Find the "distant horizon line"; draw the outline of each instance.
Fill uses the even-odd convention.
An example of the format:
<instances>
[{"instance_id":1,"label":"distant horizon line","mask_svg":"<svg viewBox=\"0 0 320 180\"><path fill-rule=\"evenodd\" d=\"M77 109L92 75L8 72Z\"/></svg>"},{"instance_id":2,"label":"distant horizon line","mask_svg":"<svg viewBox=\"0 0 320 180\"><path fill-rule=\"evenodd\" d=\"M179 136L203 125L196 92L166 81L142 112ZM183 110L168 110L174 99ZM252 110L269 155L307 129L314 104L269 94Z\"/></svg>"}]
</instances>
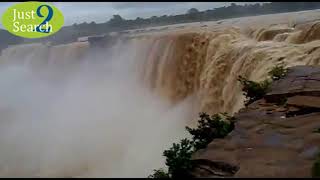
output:
<instances>
[{"instance_id":1,"label":"distant horizon line","mask_svg":"<svg viewBox=\"0 0 320 180\"><path fill-rule=\"evenodd\" d=\"M144 19L148 19L154 16L158 17L165 16L175 16L187 14L188 13L181 13L183 14L169 15L165 14L156 16L157 15L152 15L148 17L145 18L141 17L137 17L134 19L135 18L130 19L126 19L124 18L119 14L115 14L113 15L118 15L122 17L125 20L134 20L138 18ZM90 21L91 22L84 21L80 23L75 23L77 22L71 23L67 25L62 26L62 27L66 27L71 26L75 24L79 25L80 24L95 22L97 24L102 24L106 23L112 19L111 17L108 21L99 23L100 22ZM211 9L202 10L202 11L199 10L199 12L203 12L210 10L214 10L218 8L229 7L231 6L231 4L228 6L224 6L218 7ZM256 2L256 4L265 4L270 3L272 2ZM0 30L7 30L2 27L2 24L0 24ZM243 5L238 5L241 6L245 6ZM190 9L192 9L191 7ZM213 19L212 21L214 21Z\"/></svg>"},{"instance_id":2,"label":"distant horizon line","mask_svg":"<svg viewBox=\"0 0 320 180\"><path fill-rule=\"evenodd\" d=\"M265 15L274 14L291 13L296 12L309 11L320 10L318 9L312 9L310 10L300 10L296 11L280 12L273 13L261 14L254 15L242 16L243 17L251 17ZM70 27L74 25L75 24L79 25L85 23L90 24L91 22L95 22L97 24L104 24L111 20L112 18L109 19L109 20L105 22L97 23L94 21L89 22L85 21L84 21L81 23L74 23L62 26L62 28L65 27ZM208 20L211 21L218 21L226 19L238 18L242 18L240 17L232 17L228 18L224 18L216 20ZM257 4L264 4L271 3L273 2L257 2ZM6 29L2 27L2 24L0 24L0 30L8 31ZM214 8L215 9L209 9L201 11L198 12L201 12L207 11L210 10L214 10L218 8ZM166 15L169 16L175 16L187 14L188 13L183 13L185 14L170 15ZM147 18L138 17L135 19L139 18L144 19L148 19L154 16L151 16ZM169 24L165 25L158 25L159 26L163 26L172 25L174 24ZM187 22L190 23L201 22L199 21L195 21L191 22ZM226 7L230 7L228 6L220 6L222 7L217 7L219 8ZM126 19L122 18L125 20L136 20L134 19ZM165 15L160 15L156 17L166 16ZM122 16L119 14L115 14L113 15L118 15ZM153 27L157 27L157 24L156 26L151 26ZM180 23L174 23L177 24L182 24ZM242 6L244 5L240 5L238 6Z\"/></svg>"}]
</instances>

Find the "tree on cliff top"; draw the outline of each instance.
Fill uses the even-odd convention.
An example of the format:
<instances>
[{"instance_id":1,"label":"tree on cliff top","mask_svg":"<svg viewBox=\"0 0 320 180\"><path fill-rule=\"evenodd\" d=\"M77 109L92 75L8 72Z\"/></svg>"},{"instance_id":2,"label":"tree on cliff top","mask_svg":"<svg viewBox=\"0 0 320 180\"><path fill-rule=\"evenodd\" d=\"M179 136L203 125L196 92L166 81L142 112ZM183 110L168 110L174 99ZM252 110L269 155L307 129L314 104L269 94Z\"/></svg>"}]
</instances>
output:
<instances>
[{"instance_id":1,"label":"tree on cliff top","mask_svg":"<svg viewBox=\"0 0 320 180\"><path fill-rule=\"evenodd\" d=\"M188 10L187 13L188 14L200 13L199 12L199 10L195 8L192 8Z\"/></svg>"}]
</instances>

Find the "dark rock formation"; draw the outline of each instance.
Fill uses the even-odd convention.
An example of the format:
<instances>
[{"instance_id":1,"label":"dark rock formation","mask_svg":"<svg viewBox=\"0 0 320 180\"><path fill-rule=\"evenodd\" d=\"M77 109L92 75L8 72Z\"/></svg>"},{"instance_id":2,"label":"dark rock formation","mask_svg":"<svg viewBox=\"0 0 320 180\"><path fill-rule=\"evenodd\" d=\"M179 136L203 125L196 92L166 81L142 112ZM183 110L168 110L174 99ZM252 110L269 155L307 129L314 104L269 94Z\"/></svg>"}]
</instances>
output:
<instances>
[{"instance_id":1,"label":"dark rock formation","mask_svg":"<svg viewBox=\"0 0 320 180\"><path fill-rule=\"evenodd\" d=\"M200 150L194 154L193 160L198 161L198 168L194 169L194 174L198 177L228 177L232 176L237 177L311 177L311 168L316 156L320 149L320 134L314 131L320 128L320 67L298 66L289 69L289 74L283 79L276 81L272 85L271 92L266 95L264 99L259 100L251 104L247 107L241 110L235 115L237 122L234 129L226 138L212 141L207 148ZM284 105L277 105L276 100L283 97L288 99Z\"/></svg>"},{"instance_id":2,"label":"dark rock formation","mask_svg":"<svg viewBox=\"0 0 320 180\"><path fill-rule=\"evenodd\" d=\"M290 68L286 78L274 82L271 87L271 91L265 96L265 99L269 102L276 102L279 98L284 97L290 97L298 95L309 96L315 96L320 97L320 72L319 67L307 66L297 66Z\"/></svg>"},{"instance_id":3,"label":"dark rock formation","mask_svg":"<svg viewBox=\"0 0 320 180\"><path fill-rule=\"evenodd\" d=\"M115 36L112 36L108 34L104 34L104 35L91 36L83 37L78 38L79 43L80 42L84 42L86 41L90 43L90 47L93 48L105 49L106 48L114 44L116 40L119 37Z\"/></svg>"}]
</instances>

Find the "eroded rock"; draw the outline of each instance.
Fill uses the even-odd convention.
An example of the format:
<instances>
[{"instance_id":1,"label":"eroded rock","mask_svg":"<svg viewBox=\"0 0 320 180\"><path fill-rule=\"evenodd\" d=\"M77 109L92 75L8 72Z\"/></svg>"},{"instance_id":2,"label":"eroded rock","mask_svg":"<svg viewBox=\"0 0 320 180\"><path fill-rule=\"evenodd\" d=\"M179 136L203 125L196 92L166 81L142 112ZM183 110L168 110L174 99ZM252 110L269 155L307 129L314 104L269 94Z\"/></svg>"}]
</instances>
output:
<instances>
[{"instance_id":1,"label":"eroded rock","mask_svg":"<svg viewBox=\"0 0 320 180\"><path fill-rule=\"evenodd\" d=\"M265 98L257 101L244 108L235 115L237 121L234 129L226 138L212 141L205 149L200 150L194 154L193 160L205 160L212 163L217 162L221 162L235 168L230 172L222 168L217 168L206 166L207 170L195 171L195 173L199 172L198 177L304 177L311 177L311 168L317 154L320 150L320 133L314 133L314 130L320 127L320 67L298 66L289 69L289 74L284 78L272 84L271 92L265 96ZM288 98L286 104L282 105L278 105L272 101L281 97ZM204 166L200 162L198 166Z\"/></svg>"},{"instance_id":2,"label":"eroded rock","mask_svg":"<svg viewBox=\"0 0 320 180\"><path fill-rule=\"evenodd\" d=\"M288 99L287 104L289 105L301 107L309 107L320 108L320 97L306 96L294 96L289 98Z\"/></svg>"}]
</instances>

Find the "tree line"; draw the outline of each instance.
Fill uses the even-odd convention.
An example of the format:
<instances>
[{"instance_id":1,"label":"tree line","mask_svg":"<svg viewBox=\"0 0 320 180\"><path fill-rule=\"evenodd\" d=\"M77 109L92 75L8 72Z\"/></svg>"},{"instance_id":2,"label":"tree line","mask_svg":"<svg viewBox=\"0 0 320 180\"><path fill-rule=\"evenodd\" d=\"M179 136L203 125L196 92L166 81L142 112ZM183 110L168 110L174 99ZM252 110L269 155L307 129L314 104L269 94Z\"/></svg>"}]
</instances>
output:
<instances>
[{"instance_id":1,"label":"tree line","mask_svg":"<svg viewBox=\"0 0 320 180\"><path fill-rule=\"evenodd\" d=\"M105 23L86 22L79 24L74 24L70 26L64 26L60 31L53 35L48 37L37 39L25 39L21 38L17 40L16 38L5 34L0 31L1 42L0 47L4 46L7 44L13 44L23 42L27 43L30 42L50 42L53 44L59 44L73 42L77 40L77 38L84 36L97 35L112 32L121 32L132 29L144 28L154 26L160 26L181 23L208 21L212 21L230 18L259 15L277 13L292 12L297 11L319 9L320 7L320 2L273 2L269 3L262 3L238 5L234 3L230 5L202 11L200 11L195 8L189 9L185 14L173 15L153 16L149 18L144 18L138 17L135 19L125 19L119 15L115 15ZM2 36L8 36L5 38Z\"/></svg>"}]
</instances>

